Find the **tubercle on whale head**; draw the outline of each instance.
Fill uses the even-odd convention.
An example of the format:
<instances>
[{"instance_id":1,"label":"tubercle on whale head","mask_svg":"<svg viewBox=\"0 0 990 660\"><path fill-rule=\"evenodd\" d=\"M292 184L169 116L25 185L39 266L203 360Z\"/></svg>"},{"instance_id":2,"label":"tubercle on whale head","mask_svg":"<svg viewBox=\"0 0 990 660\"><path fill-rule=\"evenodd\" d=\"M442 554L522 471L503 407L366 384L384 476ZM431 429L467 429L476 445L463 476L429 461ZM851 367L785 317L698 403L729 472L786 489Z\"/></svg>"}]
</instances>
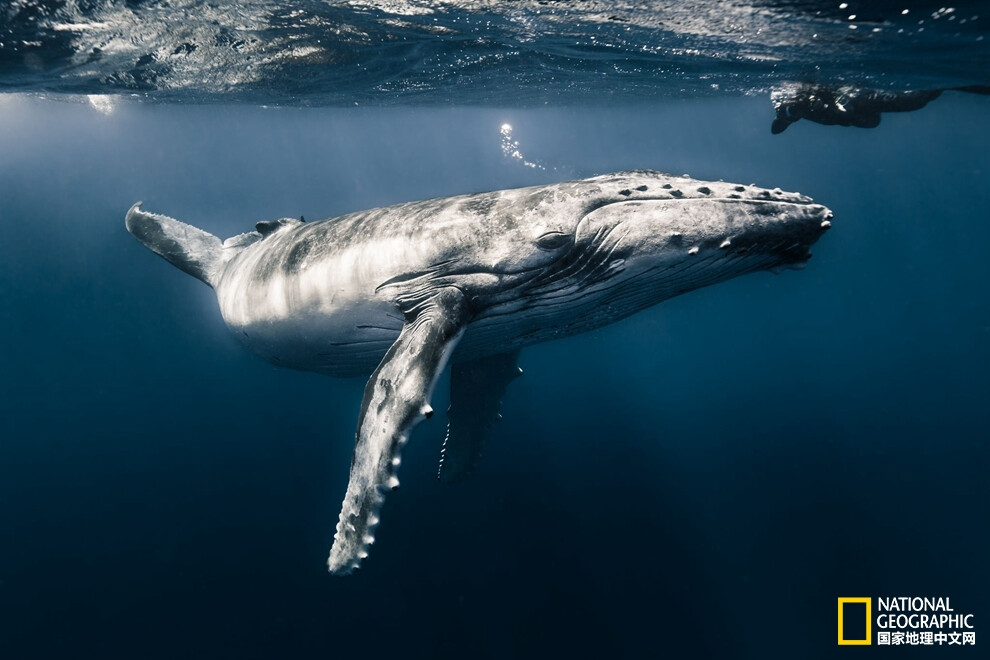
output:
<instances>
[{"instance_id":1,"label":"tubercle on whale head","mask_svg":"<svg viewBox=\"0 0 990 660\"><path fill-rule=\"evenodd\" d=\"M686 175L674 176L650 170L632 170L574 181L513 191L519 193L507 203L489 201L484 208L492 214L515 218L511 227L489 223L492 234L481 239L497 248L489 256L493 271L512 274L549 265L573 247L581 225L587 217L604 208L629 203L623 209L633 208L635 204L652 203L661 201L695 203L702 201L729 203L733 201L754 203L775 202L799 205L813 204L811 198L801 194L738 184L697 180ZM469 198L464 202L465 210L474 209L478 203Z\"/></svg>"},{"instance_id":2,"label":"tubercle on whale head","mask_svg":"<svg viewBox=\"0 0 990 660\"><path fill-rule=\"evenodd\" d=\"M575 235L576 247L599 242L599 251L608 251L599 261L620 262L621 268L598 268L612 276L621 271L620 280L647 274L653 278L667 279L678 293L750 272L802 264L810 258L810 247L831 227L833 215L830 210L801 194L721 182L706 182L685 178L675 178L648 173L627 173L609 178L608 187L622 186L616 194L625 199L600 204L582 218ZM659 183L659 191L653 192L649 183L631 184L651 180Z\"/></svg>"},{"instance_id":3,"label":"tubercle on whale head","mask_svg":"<svg viewBox=\"0 0 990 660\"><path fill-rule=\"evenodd\" d=\"M485 240L486 264L487 285L476 288L499 301L518 285L533 293L553 294L573 286L584 287L610 280L617 284L649 271L652 275L693 262L706 264L697 277L687 278L675 288L681 292L750 272L800 263L809 259L809 249L831 225L832 213L805 195L751 185L697 180L642 169L519 191L510 209L519 213L514 231L494 232ZM478 279L478 273L449 273L466 283L469 276Z\"/></svg>"}]
</instances>

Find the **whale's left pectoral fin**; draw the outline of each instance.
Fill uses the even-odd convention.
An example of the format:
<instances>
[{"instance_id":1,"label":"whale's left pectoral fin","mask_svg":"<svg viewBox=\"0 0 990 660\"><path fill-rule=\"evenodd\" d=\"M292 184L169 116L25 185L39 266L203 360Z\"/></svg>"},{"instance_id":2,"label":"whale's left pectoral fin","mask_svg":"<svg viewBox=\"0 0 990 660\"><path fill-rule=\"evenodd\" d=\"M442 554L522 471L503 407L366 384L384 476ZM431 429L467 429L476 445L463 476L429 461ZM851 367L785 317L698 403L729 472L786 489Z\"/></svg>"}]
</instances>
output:
<instances>
[{"instance_id":1,"label":"whale's left pectoral fin","mask_svg":"<svg viewBox=\"0 0 990 660\"><path fill-rule=\"evenodd\" d=\"M492 428L501 417L502 398L509 384L523 373L518 366L519 349L509 352L453 364L451 371L451 388L447 432L442 448L438 479L446 483L462 480L475 469Z\"/></svg>"},{"instance_id":2,"label":"whale's left pectoral fin","mask_svg":"<svg viewBox=\"0 0 990 660\"><path fill-rule=\"evenodd\" d=\"M378 522L378 512L387 491L398 488L397 470L400 450L412 429L419 421L432 415L429 400L435 383L463 332L467 318L463 292L447 287L406 312L406 322L399 336L367 383L362 403L348 485L328 562L329 572L343 574L351 572L368 553L368 547L373 541L373 531Z\"/></svg>"}]
</instances>

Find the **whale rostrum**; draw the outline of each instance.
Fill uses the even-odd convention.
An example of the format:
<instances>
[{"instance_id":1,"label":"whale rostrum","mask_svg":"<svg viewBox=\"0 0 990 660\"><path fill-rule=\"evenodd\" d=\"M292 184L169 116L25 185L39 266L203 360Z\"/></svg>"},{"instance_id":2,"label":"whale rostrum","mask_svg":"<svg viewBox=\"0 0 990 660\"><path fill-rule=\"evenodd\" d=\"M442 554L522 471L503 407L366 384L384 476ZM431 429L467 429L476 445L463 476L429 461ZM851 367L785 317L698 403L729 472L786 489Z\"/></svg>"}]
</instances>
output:
<instances>
[{"instance_id":1,"label":"whale rostrum","mask_svg":"<svg viewBox=\"0 0 990 660\"><path fill-rule=\"evenodd\" d=\"M492 424L499 418L503 391L520 373L517 362L521 347L598 328L679 294L751 272L803 265L810 256L809 249L831 225L832 212L800 194L722 182L707 182L650 171L628 171L563 183L412 202L311 222L289 219L259 222L255 231L222 240L204 231L134 205L126 215L126 227L145 246L215 289L224 322L246 346L274 364L336 376L369 375L362 400L348 484L327 566L332 573L349 573L367 556L385 494L396 487L401 448L417 422L432 415L431 392L446 363L452 362L451 401L439 475L442 482L460 479L474 467Z\"/></svg>"}]
</instances>

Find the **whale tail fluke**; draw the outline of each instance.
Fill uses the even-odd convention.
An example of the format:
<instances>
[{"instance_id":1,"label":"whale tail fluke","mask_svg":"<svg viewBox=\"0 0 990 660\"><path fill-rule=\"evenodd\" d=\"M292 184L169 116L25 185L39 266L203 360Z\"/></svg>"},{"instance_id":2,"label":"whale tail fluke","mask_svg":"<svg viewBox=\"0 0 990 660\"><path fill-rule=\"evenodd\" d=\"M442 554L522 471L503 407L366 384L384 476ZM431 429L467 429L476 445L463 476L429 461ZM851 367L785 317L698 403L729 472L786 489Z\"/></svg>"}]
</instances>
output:
<instances>
[{"instance_id":1,"label":"whale tail fluke","mask_svg":"<svg viewBox=\"0 0 990 660\"><path fill-rule=\"evenodd\" d=\"M142 211L139 202L131 207L126 216L125 223L127 230L144 245L180 269L213 287L223 262L223 244L219 238L209 233L166 216Z\"/></svg>"}]
</instances>

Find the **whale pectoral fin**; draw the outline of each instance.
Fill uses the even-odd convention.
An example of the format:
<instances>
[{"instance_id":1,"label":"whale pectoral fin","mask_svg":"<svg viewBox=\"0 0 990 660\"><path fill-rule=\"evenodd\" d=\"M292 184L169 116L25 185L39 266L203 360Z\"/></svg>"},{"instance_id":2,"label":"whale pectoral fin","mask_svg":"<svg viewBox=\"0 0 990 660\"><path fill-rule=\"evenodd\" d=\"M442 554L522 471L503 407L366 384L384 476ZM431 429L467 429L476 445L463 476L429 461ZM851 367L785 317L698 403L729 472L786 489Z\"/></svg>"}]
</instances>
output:
<instances>
[{"instance_id":1,"label":"whale pectoral fin","mask_svg":"<svg viewBox=\"0 0 990 660\"><path fill-rule=\"evenodd\" d=\"M399 463L399 452L414 426L423 419L432 415L429 400L435 383L463 332L467 317L463 292L454 288L446 288L419 303L405 315L407 319L397 339L367 383L363 398L349 480L328 562L329 572L342 574L351 573L367 555L386 490L398 488L398 480L395 473Z\"/></svg>"},{"instance_id":2,"label":"whale pectoral fin","mask_svg":"<svg viewBox=\"0 0 990 660\"><path fill-rule=\"evenodd\" d=\"M438 474L438 479L443 482L453 482L462 479L472 472L480 457L484 444L493 425L500 418L501 400L509 383L522 374L518 366L519 350L455 364L451 371L451 403L449 408L447 433L443 446Z\"/></svg>"}]
</instances>

